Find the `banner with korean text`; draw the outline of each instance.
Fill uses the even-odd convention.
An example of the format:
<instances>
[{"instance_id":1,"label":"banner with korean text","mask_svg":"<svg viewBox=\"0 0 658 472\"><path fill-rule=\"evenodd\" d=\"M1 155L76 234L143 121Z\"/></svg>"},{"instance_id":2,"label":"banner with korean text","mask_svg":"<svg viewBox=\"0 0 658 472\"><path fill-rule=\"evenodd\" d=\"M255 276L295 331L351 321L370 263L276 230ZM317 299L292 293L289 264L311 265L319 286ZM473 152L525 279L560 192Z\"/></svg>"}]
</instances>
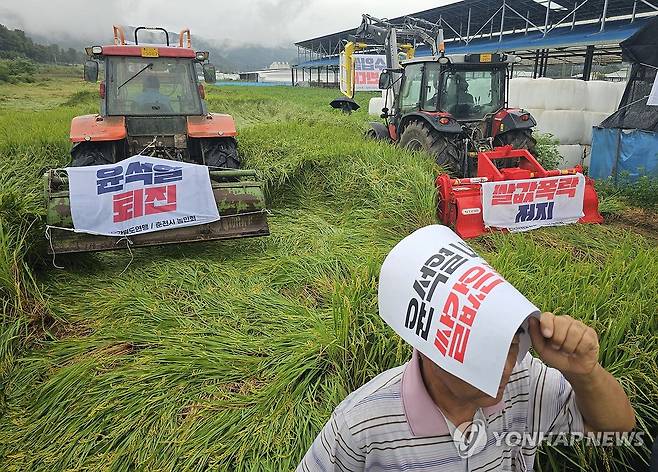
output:
<instances>
[{"instance_id":1,"label":"banner with korean text","mask_svg":"<svg viewBox=\"0 0 658 472\"><path fill-rule=\"evenodd\" d=\"M220 216L215 201L207 167L199 165L137 155L114 164L66 168L69 179L70 206L75 231L99 235L116 236L127 236L174 228L204 224L219 220Z\"/></svg>"},{"instance_id":2,"label":"banner with korean text","mask_svg":"<svg viewBox=\"0 0 658 472\"><path fill-rule=\"evenodd\" d=\"M379 78L382 72L386 67L386 59L384 55L378 55L360 54L354 56L355 60L354 69L355 67L355 91L375 91L379 90Z\"/></svg>"},{"instance_id":3,"label":"banner with korean text","mask_svg":"<svg viewBox=\"0 0 658 472\"><path fill-rule=\"evenodd\" d=\"M539 315L539 310L498 273L451 230L447 226L433 225L418 230L398 243L389 254L381 268L378 295L380 315L394 331L415 348L443 369L493 397L500 394L500 383L510 345L515 334L520 333L519 360L524 357L530 346L527 317Z\"/></svg>"},{"instance_id":4,"label":"banner with korean text","mask_svg":"<svg viewBox=\"0 0 658 472\"><path fill-rule=\"evenodd\" d=\"M354 91L375 91L379 90L379 78L381 73L386 67L386 59L384 55L361 54L352 55L354 71ZM340 84L342 93L352 93L347 88L347 77L346 56L344 52L340 54L339 64Z\"/></svg>"},{"instance_id":5,"label":"banner with korean text","mask_svg":"<svg viewBox=\"0 0 658 472\"><path fill-rule=\"evenodd\" d=\"M584 216L583 209L585 190L585 177L581 174L548 177L548 178L482 183L482 204L484 225L488 227L504 228L514 232L531 230L540 227L561 225L575 223Z\"/></svg>"}]
</instances>

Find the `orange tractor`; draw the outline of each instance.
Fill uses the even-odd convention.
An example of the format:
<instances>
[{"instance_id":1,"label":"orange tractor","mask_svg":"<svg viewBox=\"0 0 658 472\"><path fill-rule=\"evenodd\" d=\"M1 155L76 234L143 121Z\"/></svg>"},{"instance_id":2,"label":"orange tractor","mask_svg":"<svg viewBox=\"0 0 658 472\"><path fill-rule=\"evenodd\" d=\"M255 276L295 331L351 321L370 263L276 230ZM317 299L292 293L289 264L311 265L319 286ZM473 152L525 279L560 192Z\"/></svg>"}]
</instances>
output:
<instances>
[{"instance_id":1,"label":"orange tractor","mask_svg":"<svg viewBox=\"0 0 658 472\"><path fill-rule=\"evenodd\" d=\"M164 28L137 27L134 31L134 43L128 44L123 28L114 25L114 45L86 47L89 59L85 64L85 81L98 82L100 63L104 70L104 80L100 82L100 113L75 117L70 128L72 167L111 164L135 155L148 156L208 166L214 195L222 219L214 223L136 235L130 243L136 247L141 246L268 235L269 231L267 224L264 193L254 171L241 170L237 147L235 122L230 115L208 112L205 100L205 91L197 76L197 68L201 69L206 82L215 83L215 67L208 62L209 52L197 52L192 48L189 28L181 31L176 45L171 45L169 34ZM47 223L50 228L50 252L83 252L118 248L117 238L72 232L73 224L70 209L67 175L65 169L53 169L45 175L47 199ZM155 45L140 43L138 35L145 30L155 30L164 33L166 44Z\"/></svg>"}]
</instances>

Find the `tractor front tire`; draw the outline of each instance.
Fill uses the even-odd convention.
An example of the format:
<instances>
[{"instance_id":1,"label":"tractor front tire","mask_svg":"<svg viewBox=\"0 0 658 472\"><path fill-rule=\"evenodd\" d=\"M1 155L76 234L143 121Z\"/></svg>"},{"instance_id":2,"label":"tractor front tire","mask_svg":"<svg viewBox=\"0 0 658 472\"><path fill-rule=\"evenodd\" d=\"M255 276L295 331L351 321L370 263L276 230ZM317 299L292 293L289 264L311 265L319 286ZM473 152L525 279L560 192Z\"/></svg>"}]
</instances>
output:
<instances>
[{"instance_id":1,"label":"tractor front tire","mask_svg":"<svg viewBox=\"0 0 658 472\"><path fill-rule=\"evenodd\" d=\"M232 138L216 138L214 139L206 139L201 142L203 156L205 165L211 167L227 169L239 169L241 165L241 161L238 153L236 140Z\"/></svg>"},{"instance_id":2,"label":"tractor front tire","mask_svg":"<svg viewBox=\"0 0 658 472\"><path fill-rule=\"evenodd\" d=\"M71 167L77 167L112 164L114 161L112 154L112 143L82 142L75 144L71 151L72 160Z\"/></svg>"},{"instance_id":3,"label":"tractor front tire","mask_svg":"<svg viewBox=\"0 0 658 472\"><path fill-rule=\"evenodd\" d=\"M404 128L400 140L400 146L412 151L424 151L435 157L436 163L441 166L452 175L459 177L464 177L462 167L462 160L458 141L454 139L453 135L439 132L425 124L418 121L413 121Z\"/></svg>"}]
</instances>

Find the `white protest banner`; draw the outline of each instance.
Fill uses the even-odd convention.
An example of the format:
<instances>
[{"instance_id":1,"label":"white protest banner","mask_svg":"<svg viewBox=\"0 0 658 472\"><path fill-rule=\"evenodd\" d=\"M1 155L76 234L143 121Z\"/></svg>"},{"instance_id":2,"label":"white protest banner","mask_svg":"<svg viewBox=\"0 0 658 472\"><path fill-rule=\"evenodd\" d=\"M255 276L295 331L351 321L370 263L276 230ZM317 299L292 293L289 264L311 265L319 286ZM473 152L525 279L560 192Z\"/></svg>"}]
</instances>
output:
<instances>
[{"instance_id":1,"label":"white protest banner","mask_svg":"<svg viewBox=\"0 0 658 472\"><path fill-rule=\"evenodd\" d=\"M526 318L539 315L539 310L481 258L449 228L441 225L432 225L420 229L404 239L390 252L381 268L378 294L380 315L395 332L440 367L493 397L498 396L501 378L512 339L519 327L525 324L525 332L521 337L519 360L527 353L530 345Z\"/></svg>"},{"instance_id":2,"label":"white protest banner","mask_svg":"<svg viewBox=\"0 0 658 472\"><path fill-rule=\"evenodd\" d=\"M355 60L355 90L360 91L375 91L379 90L379 78L382 72L386 67L386 57L382 55L359 54L354 56Z\"/></svg>"},{"instance_id":3,"label":"white protest banner","mask_svg":"<svg viewBox=\"0 0 658 472\"><path fill-rule=\"evenodd\" d=\"M99 235L118 236L134 235L167 229L209 223L220 219L214 198L207 167L203 166L145 156L137 155L114 164L68 168L71 215L75 231Z\"/></svg>"},{"instance_id":4,"label":"white protest banner","mask_svg":"<svg viewBox=\"0 0 658 472\"><path fill-rule=\"evenodd\" d=\"M554 226L574 223L584 216L583 209L585 190L585 177L581 174L548 177L548 178L482 183L482 198L483 220L486 227L504 228L513 231L525 231L547 226Z\"/></svg>"},{"instance_id":5,"label":"white protest banner","mask_svg":"<svg viewBox=\"0 0 658 472\"><path fill-rule=\"evenodd\" d=\"M647 104L651 106L658 106L658 75L657 73Z\"/></svg>"},{"instance_id":6,"label":"white protest banner","mask_svg":"<svg viewBox=\"0 0 658 472\"><path fill-rule=\"evenodd\" d=\"M381 73L386 67L386 59L384 55L377 55L359 54L352 56L354 71L354 91L375 91L379 90L379 78ZM348 83L347 70L347 57L343 51L339 58L340 89L344 93L352 93L348 90L347 81Z\"/></svg>"}]
</instances>

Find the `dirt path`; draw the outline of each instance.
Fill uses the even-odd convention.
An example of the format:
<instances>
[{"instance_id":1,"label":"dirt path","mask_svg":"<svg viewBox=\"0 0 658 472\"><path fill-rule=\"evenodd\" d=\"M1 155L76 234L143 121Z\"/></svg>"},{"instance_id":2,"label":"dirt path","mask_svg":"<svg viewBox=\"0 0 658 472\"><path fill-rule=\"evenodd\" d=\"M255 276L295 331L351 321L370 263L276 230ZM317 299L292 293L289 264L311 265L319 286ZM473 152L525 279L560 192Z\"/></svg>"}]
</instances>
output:
<instances>
[{"instance_id":1,"label":"dirt path","mask_svg":"<svg viewBox=\"0 0 658 472\"><path fill-rule=\"evenodd\" d=\"M651 239L658 241L658 213L640 208L628 208L622 214L613 215L609 215L605 217L606 224L617 226L633 231Z\"/></svg>"}]
</instances>

